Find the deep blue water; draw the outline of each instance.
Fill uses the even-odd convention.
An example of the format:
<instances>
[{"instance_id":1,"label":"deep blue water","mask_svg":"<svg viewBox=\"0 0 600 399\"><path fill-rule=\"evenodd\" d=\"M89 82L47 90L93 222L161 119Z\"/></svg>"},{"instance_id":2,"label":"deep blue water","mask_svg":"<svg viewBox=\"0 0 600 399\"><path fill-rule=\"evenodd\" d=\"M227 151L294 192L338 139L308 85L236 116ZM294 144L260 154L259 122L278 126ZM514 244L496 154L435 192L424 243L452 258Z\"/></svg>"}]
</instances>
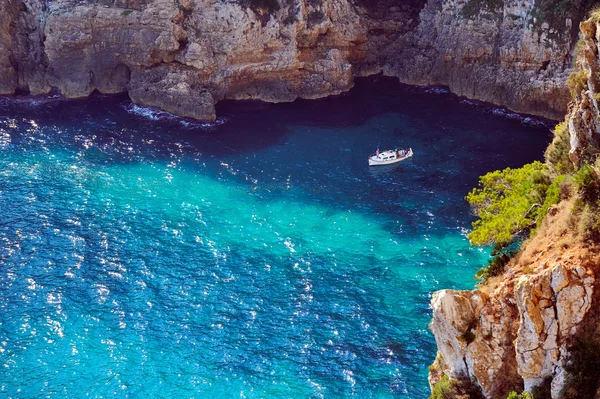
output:
<instances>
[{"instance_id":1,"label":"deep blue water","mask_svg":"<svg viewBox=\"0 0 600 399\"><path fill-rule=\"evenodd\" d=\"M487 258L487 250L469 247L465 235L473 219L463 198L484 172L541 159L550 134L547 127L491 107L462 100L442 91L404 87L387 78L361 80L350 93L330 99L273 105L256 102L231 102L218 106L219 121L205 125L133 105L124 96L98 96L82 101L0 99L0 394L9 398L185 398L427 398L427 367L434 359L436 345L428 328L430 295L440 288L473 288L473 274ZM378 147L412 146L415 157L395 166L368 168L365 158Z\"/></svg>"}]
</instances>

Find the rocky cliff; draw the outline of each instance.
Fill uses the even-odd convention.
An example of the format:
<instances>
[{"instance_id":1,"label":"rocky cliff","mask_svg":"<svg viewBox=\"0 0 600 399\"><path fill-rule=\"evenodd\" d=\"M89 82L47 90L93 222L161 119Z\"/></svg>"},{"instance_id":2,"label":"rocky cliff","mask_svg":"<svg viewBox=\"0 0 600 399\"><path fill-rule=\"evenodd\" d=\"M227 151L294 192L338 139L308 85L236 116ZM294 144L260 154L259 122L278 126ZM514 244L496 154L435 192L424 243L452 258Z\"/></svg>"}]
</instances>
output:
<instances>
[{"instance_id":1,"label":"rocky cliff","mask_svg":"<svg viewBox=\"0 0 600 399\"><path fill-rule=\"evenodd\" d=\"M571 110L566 120L568 124L570 150L569 157L574 164L579 165L587 158L594 157L600 147L600 113L599 109L600 93L600 57L599 53L600 31L600 15L581 23L581 39L578 46L575 70L569 78L569 86L574 98Z\"/></svg>"},{"instance_id":2,"label":"rocky cliff","mask_svg":"<svg viewBox=\"0 0 600 399\"><path fill-rule=\"evenodd\" d=\"M433 386L444 374L455 379L473 379L487 398L506 398L511 391L531 390L535 387L548 385L554 399L559 397L567 385L566 366L570 358L570 350L579 340L597 338L596 326L599 320L600 290L598 275L600 264L600 247L582 242L569 224L572 202L566 202L553 209L539 234L512 263L508 271L496 281L489 282L485 289L469 291L444 290L435 293L432 300L433 320L431 325L438 347L438 354L430 375L430 382Z\"/></svg>"},{"instance_id":3,"label":"rocky cliff","mask_svg":"<svg viewBox=\"0 0 600 399\"><path fill-rule=\"evenodd\" d=\"M568 1L568 7L559 10L558 2L507 0L440 0L428 1L419 14L419 22L417 26L387 48L382 50L385 62L383 67L386 74L398 76L401 81L412 84L425 85L448 85L451 90L459 95L504 105L518 111L560 119L564 116L569 98L565 83L572 64L571 50L577 38L577 25L583 14L589 6L586 1Z\"/></svg>"},{"instance_id":4,"label":"rocky cliff","mask_svg":"<svg viewBox=\"0 0 600 399\"><path fill-rule=\"evenodd\" d=\"M570 29L588 6L581 0L566 1L573 10L555 19L540 11L534 0L206 0L0 0L0 94L45 94L55 89L68 98L87 96L95 90L105 93L128 92L134 102L158 107L177 114L202 119L215 118L214 104L223 99L258 99L275 102L327 96L349 90L355 77L381 72L396 76L405 83L447 85L457 94L505 105L515 110L555 118L564 115L569 96L564 80L570 69L574 34Z\"/></svg>"},{"instance_id":5,"label":"rocky cliff","mask_svg":"<svg viewBox=\"0 0 600 399\"><path fill-rule=\"evenodd\" d=\"M446 290L435 293L432 298L433 320L431 325L438 347L438 355L430 370L430 383L432 387L446 376L452 379L470 381L482 391L485 397L505 399L511 391L547 392L533 398L599 398L600 391L595 391L600 381L600 372L596 358L600 357L600 249L598 235L600 228L599 178L600 118L600 13L595 12L590 19L580 24L581 38L578 45L575 67L567 81L573 98L564 123L557 127L554 140L545 155L552 175L571 174L581 167L572 179L579 188L576 194L573 187L565 195L569 198L550 208L545 220L534 236L524 243L520 252L509 264L505 273L488 281L479 289L471 291ZM577 369L577 364L586 352L588 357L585 361L593 370L591 380L586 380L586 372ZM590 388L590 393L574 390L574 386Z\"/></svg>"}]
</instances>

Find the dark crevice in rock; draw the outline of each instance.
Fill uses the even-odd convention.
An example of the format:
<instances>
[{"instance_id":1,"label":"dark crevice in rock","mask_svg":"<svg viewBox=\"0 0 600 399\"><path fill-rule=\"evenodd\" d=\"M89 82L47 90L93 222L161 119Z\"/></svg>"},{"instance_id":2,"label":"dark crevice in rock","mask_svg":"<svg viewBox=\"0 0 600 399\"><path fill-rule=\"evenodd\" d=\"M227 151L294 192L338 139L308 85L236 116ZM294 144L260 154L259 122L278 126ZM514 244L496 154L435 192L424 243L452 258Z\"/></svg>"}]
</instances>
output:
<instances>
[{"instance_id":1,"label":"dark crevice in rock","mask_svg":"<svg viewBox=\"0 0 600 399\"><path fill-rule=\"evenodd\" d=\"M545 60L537 71L538 74L542 72L547 70L550 63L550 60Z\"/></svg>"},{"instance_id":2,"label":"dark crevice in rock","mask_svg":"<svg viewBox=\"0 0 600 399\"><path fill-rule=\"evenodd\" d=\"M189 40L187 38L183 38L178 40L179 46L179 51L185 51L187 48L189 44Z\"/></svg>"}]
</instances>

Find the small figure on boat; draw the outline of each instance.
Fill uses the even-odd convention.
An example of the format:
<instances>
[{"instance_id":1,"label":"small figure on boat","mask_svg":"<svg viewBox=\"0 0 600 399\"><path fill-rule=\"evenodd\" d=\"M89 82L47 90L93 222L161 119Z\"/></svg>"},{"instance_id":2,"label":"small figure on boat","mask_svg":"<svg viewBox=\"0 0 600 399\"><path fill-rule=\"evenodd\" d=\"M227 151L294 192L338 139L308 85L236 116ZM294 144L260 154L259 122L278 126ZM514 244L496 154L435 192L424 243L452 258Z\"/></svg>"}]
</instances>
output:
<instances>
[{"instance_id":1,"label":"small figure on boat","mask_svg":"<svg viewBox=\"0 0 600 399\"><path fill-rule=\"evenodd\" d=\"M369 166L386 165L394 163L399 162L413 156L412 148L408 147L403 149L397 148L393 150L388 150L381 152L377 149L375 154L369 157Z\"/></svg>"}]
</instances>

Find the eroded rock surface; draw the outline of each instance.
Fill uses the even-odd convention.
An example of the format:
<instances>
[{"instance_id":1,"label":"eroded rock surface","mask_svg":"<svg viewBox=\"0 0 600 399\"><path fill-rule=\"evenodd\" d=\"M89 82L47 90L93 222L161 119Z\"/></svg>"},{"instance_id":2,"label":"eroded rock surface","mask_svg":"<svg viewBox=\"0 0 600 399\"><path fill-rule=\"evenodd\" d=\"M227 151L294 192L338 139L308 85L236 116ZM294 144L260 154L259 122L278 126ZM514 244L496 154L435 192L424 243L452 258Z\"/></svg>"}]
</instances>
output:
<instances>
[{"instance_id":1,"label":"eroded rock surface","mask_svg":"<svg viewBox=\"0 0 600 399\"><path fill-rule=\"evenodd\" d=\"M222 99L259 99L272 102L291 101L297 98L316 98L343 92L352 87L354 77L383 72L407 83L448 85L457 94L501 104L516 110L556 118L563 117L569 97L564 81L570 69L573 40L571 19L561 20L564 31L533 22L535 2L507 0L497 9L466 12L475 0L272 0L280 7L269 9L268 1L180 0L108 0L104 2L69 0L0 0L0 94L25 92L43 94L55 88L66 97L83 97L96 90L105 93L128 91L135 102L156 106L177 114L204 119L214 117L214 104Z\"/></svg>"},{"instance_id":2,"label":"eroded rock surface","mask_svg":"<svg viewBox=\"0 0 600 399\"><path fill-rule=\"evenodd\" d=\"M557 29L545 24L534 23L535 1L505 0L498 9L480 9L468 14L466 6L486 3L481 1L448 0L442 1L428 1L419 16L420 22L417 27L384 51L386 62L383 67L386 73L397 76L404 82L422 85L444 84L457 94L503 105L523 112L547 116L556 119L562 119L570 98L564 84L571 69L571 50L574 44L573 21L565 16Z\"/></svg>"},{"instance_id":3,"label":"eroded rock surface","mask_svg":"<svg viewBox=\"0 0 600 399\"><path fill-rule=\"evenodd\" d=\"M570 239L565 215L570 211L570 205L562 204L560 210L549 214L547 229L530 244L530 254L519 257L510 265L510 269L486 290L462 291L445 290L435 293L431 302L433 310L432 328L438 347L438 356L430 374L430 382L432 386L445 374L452 378L476 381L487 398L505 398L510 391L529 390L551 379L552 399L558 399L566 383L565 367L569 359L569 350L578 339L597 338L595 328L598 321L599 282L597 278L598 248L579 244L566 249L557 242L577 242L575 238Z\"/></svg>"},{"instance_id":4,"label":"eroded rock surface","mask_svg":"<svg viewBox=\"0 0 600 399\"><path fill-rule=\"evenodd\" d=\"M579 166L585 158L588 158L594 154L586 153L590 148L598 148L600 144L600 113L598 103L600 99L600 86L599 41L600 23L592 19L580 23L581 35L581 43L578 49L578 56L576 60L576 69L568 81L574 96L574 101L567 118L570 140L570 150L569 157L574 164Z\"/></svg>"}]
</instances>

